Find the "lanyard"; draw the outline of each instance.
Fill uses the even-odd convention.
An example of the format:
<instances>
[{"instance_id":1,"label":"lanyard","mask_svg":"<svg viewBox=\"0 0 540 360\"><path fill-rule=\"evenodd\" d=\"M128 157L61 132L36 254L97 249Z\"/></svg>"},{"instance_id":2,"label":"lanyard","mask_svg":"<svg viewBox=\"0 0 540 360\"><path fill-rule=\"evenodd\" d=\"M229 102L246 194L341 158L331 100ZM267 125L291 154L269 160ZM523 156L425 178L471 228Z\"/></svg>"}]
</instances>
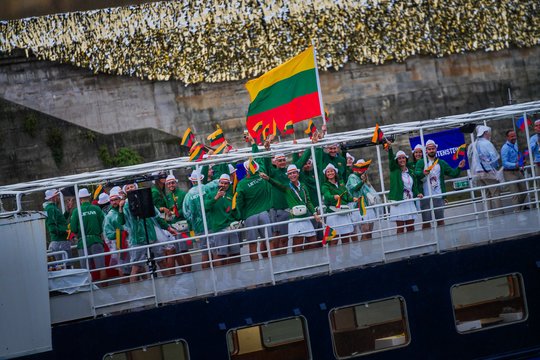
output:
<instances>
[{"instance_id":1,"label":"lanyard","mask_svg":"<svg viewBox=\"0 0 540 360\"><path fill-rule=\"evenodd\" d=\"M304 194L304 198L303 200L293 184L291 183L289 183L289 185L296 195L300 201L304 203L304 204L307 203L306 195L305 190L306 189L301 188L301 184L299 182L299 186L298 188L302 190Z\"/></svg>"}]
</instances>

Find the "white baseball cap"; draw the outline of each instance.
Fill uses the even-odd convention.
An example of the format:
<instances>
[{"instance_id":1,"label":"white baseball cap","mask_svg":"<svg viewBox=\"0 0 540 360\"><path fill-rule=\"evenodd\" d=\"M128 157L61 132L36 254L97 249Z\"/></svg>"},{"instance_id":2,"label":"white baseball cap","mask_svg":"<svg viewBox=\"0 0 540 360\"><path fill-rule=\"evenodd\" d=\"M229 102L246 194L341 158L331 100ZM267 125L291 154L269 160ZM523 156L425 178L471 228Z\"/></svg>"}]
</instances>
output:
<instances>
[{"instance_id":1,"label":"white baseball cap","mask_svg":"<svg viewBox=\"0 0 540 360\"><path fill-rule=\"evenodd\" d=\"M477 126L476 131L477 137L479 137L483 136L485 132L491 132L491 128L487 126L482 125L478 125L480 126Z\"/></svg>"}]
</instances>

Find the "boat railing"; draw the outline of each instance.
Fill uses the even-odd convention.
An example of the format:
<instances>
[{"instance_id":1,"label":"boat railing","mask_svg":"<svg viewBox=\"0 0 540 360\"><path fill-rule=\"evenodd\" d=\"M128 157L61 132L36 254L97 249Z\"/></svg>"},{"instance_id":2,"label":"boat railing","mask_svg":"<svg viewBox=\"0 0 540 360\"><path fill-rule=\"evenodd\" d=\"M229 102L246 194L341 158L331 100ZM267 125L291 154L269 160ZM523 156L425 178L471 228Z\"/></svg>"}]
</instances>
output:
<instances>
[{"instance_id":1,"label":"boat railing","mask_svg":"<svg viewBox=\"0 0 540 360\"><path fill-rule=\"evenodd\" d=\"M241 253L227 258L227 264L220 264L221 259L213 258L213 252L226 246L199 248L200 239L214 236L209 230L205 212L200 213L204 223L204 235L179 238L164 242L140 245L136 249L145 249L149 262L168 263L161 267L147 266L147 259L137 262L126 259L117 264L108 263L105 268L88 270L94 259L105 256L114 256L118 259L129 257L132 248L115 250L104 254L88 254L84 229L80 238L84 255L51 261L48 266L55 267L59 264L66 264L66 269L50 272L49 282L59 283L51 288L52 318L54 323L130 310L135 308L216 295L231 291L278 283L304 277L321 275L363 266L369 266L426 254L433 254L537 232L540 216L538 190L540 179L538 168L533 165L525 168L525 179L484 186L476 186L470 173L461 179L469 181L468 187L448 191L444 196L459 199L445 204L444 226L438 226L434 214L435 209L431 201L431 221L421 222L420 209L410 214L415 216L415 231L397 232L402 229L390 218L390 206L407 202L419 202L418 198L394 202L388 202L384 175L386 171L380 146L375 146L376 160L382 203L366 207L376 210L377 216L374 220L355 222L355 232L360 238L363 233L357 229L367 222L374 223L370 238L343 243L343 237L339 235L326 246L321 246L325 226L315 228L317 233L316 248L306 248L306 244L294 245L290 240L285 247L276 249L270 246L275 239L268 225L256 226L266 230L265 238L242 241ZM369 141L374 133L372 128L337 134L330 134L317 144L313 144L307 139L276 145L275 149L252 154L250 149L242 149L237 152L213 157L194 164L183 158L166 160L129 167L61 177L23 184L0 186L0 196L12 196L15 200L13 209L5 211L0 215L19 214L22 210L22 194L69 186L73 186L81 217L78 189L83 186L126 181L159 170L171 171L207 165L270 156L278 152L289 155L300 150L310 151L315 159L315 149L326 145L356 140ZM423 132L460 127L467 123L482 124L540 111L540 101L513 106L487 110L469 114L411 123L387 125L381 127L387 135L396 135L419 131L424 145ZM527 198L522 204L514 205L507 200L515 193L502 192L495 198L488 198L489 189L525 182ZM519 231L497 226L501 211L511 221L526 224ZM161 247L173 247L189 241L194 242L187 252L172 254L161 254ZM249 246L263 242L267 248L250 254ZM102 279L92 277L103 270L117 272ZM141 263L143 272L132 274L129 268ZM499 199L504 205L490 209L489 201ZM322 202L320 180L316 175L318 201ZM222 231L244 235L247 228ZM192 257L188 264L175 260L184 255ZM532 210L517 212L516 206L528 206ZM424 194L424 200L434 199L441 195ZM60 285L62 278L74 280L71 288L68 282ZM329 215L322 208L321 214L324 224ZM315 174L319 173L318 164L313 162ZM429 223L430 227L420 231L420 227ZM271 225L287 224L295 219ZM530 147L528 129L526 146ZM350 214L359 209L349 209ZM341 211L345 217L348 211Z\"/></svg>"}]
</instances>

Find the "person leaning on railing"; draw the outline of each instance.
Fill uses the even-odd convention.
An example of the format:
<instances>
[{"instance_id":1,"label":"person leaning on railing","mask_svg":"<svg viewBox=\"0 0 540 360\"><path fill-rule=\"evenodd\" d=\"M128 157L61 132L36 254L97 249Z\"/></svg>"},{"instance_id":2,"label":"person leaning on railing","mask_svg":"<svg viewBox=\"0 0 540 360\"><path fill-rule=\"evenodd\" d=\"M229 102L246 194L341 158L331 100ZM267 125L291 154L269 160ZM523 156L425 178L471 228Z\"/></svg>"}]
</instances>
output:
<instances>
[{"instance_id":1,"label":"person leaning on railing","mask_svg":"<svg viewBox=\"0 0 540 360\"><path fill-rule=\"evenodd\" d=\"M419 183L413 172L408 170L407 163L407 155L401 150L394 155L390 142L387 142L388 146L386 148L389 155L390 183L390 190L388 196L389 201L401 201L416 198L414 197L422 198L423 194L419 190ZM403 233L405 229L409 232L414 231L414 220L417 214L417 210L414 201L407 201L399 204L390 206L390 220L396 221L397 229L397 233Z\"/></svg>"}]
</instances>

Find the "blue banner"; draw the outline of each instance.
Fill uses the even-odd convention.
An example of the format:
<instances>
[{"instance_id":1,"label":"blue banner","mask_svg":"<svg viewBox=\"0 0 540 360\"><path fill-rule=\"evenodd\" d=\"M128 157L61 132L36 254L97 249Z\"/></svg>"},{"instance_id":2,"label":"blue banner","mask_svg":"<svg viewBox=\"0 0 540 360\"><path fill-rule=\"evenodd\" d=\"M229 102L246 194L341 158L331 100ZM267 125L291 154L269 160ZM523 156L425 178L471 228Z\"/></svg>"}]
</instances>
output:
<instances>
[{"instance_id":1,"label":"blue banner","mask_svg":"<svg viewBox=\"0 0 540 360\"><path fill-rule=\"evenodd\" d=\"M453 159L454 154L460 145L465 143L464 135L458 128L424 135L424 144L429 140L433 140L438 145L437 152L437 157L446 161L452 168L456 168L462 159L466 159L466 164L463 170L469 169L469 166L467 156L459 156L457 160ZM420 135L409 139L410 140L411 150L418 144L421 144Z\"/></svg>"}]
</instances>

